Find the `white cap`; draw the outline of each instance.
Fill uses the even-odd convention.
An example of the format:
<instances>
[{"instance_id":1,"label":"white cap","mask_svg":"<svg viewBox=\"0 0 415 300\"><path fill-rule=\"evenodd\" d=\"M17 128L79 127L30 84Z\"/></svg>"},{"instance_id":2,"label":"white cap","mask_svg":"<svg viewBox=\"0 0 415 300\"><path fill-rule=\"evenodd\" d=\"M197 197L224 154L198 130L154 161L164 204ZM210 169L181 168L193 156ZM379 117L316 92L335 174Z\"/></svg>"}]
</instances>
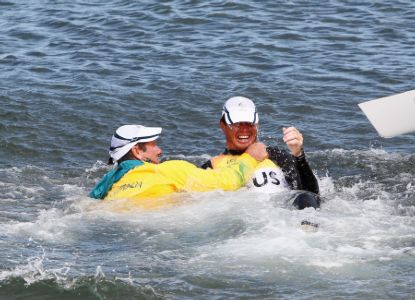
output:
<instances>
[{"instance_id":1,"label":"white cap","mask_svg":"<svg viewBox=\"0 0 415 300\"><path fill-rule=\"evenodd\" d=\"M111 145L110 149L109 154L114 161L117 161L130 151L137 143L141 143L153 141L157 139L161 133L162 129L161 127L145 127L141 125L123 125L116 130L111 139Z\"/></svg>"},{"instance_id":2,"label":"white cap","mask_svg":"<svg viewBox=\"0 0 415 300\"><path fill-rule=\"evenodd\" d=\"M222 116L224 116L225 121L228 125L241 122L247 122L255 124L259 123L258 122L258 114L254 103L249 99L245 97L237 96L238 97L233 97L227 100L224 105L222 112Z\"/></svg>"}]
</instances>

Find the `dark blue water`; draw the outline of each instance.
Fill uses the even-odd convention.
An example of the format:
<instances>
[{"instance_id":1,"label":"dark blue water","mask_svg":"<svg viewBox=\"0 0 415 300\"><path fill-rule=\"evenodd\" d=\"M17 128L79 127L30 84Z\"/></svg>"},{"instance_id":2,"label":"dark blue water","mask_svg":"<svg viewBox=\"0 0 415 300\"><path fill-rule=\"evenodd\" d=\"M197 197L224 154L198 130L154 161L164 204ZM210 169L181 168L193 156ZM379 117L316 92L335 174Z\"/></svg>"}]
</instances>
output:
<instances>
[{"instance_id":1,"label":"dark blue water","mask_svg":"<svg viewBox=\"0 0 415 300\"><path fill-rule=\"evenodd\" d=\"M310 1L105 1L0 1L0 223L0 299L82 299L191 298L374 299L409 299L414 295L415 256L415 134L410 134L390 139L381 139L358 107L357 103L414 89L415 59L415 2L407 0L366 3L359 1L328 1L322 4ZM282 199L245 192L180 195L183 204L158 211L117 213L95 206L86 194L105 171L110 136L118 126L129 123L164 127L159 143L167 158L180 158L199 163L224 149L224 140L218 125L222 105L228 97L242 95L253 99L259 110L261 140L284 147L281 137L281 126L294 125L303 133L310 163L318 177L325 202L321 211L291 211ZM304 233L295 224L305 217L317 220L321 226L317 233Z\"/></svg>"}]
</instances>

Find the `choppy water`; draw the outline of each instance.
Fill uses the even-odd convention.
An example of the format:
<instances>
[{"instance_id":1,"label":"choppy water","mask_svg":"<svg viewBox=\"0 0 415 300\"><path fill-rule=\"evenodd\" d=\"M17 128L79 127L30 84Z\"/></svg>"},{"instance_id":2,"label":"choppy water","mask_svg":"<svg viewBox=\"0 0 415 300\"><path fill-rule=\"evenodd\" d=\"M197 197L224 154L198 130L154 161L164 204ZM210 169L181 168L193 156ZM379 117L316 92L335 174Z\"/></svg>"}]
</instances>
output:
<instances>
[{"instance_id":1,"label":"choppy water","mask_svg":"<svg viewBox=\"0 0 415 300\"><path fill-rule=\"evenodd\" d=\"M413 1L328 1L324 5L313 1L112 1L0 1L0 224L0 299L93 299L182 298L375 299L411 299L415 293L415 134L386 140L379 137L356 105L361 102L414 89L415 59L415 5ZM290 195L279 197L238 191L233 193L216 192L180 196L181 204L157 211L117 213L96 206L86 194L105 171L109 139L115 128L124 122L164 127L160 143L167 158L181 158L200 163L223 149L224 143L218 124L222 103L232 95L245 95L255 100L260 113L261 139L282 145L280 129L283 125L295 125L303 132L310 161L318 177L325 202L320 211L293 211L287 203ZM304 218L320 222L320 230L308 234L297 227Z\"/></svg>"}]
</instances>

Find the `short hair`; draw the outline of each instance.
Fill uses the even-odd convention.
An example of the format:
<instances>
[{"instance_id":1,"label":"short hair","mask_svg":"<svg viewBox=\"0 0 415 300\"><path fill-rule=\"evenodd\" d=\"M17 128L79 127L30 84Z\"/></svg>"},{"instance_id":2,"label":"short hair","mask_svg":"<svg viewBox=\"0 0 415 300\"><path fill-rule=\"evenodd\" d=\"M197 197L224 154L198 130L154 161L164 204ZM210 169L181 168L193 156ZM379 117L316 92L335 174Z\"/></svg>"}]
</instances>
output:
<instances>
[{"instance_id":1,"label":"short hair","mask_svg":"<svg viewBox=\"0 0 415 300\"><path fill-rule=\"evenodd\" d=\"M132 149L129 151L122 157L117 161L118 164L124 161L129 160L136 160L132 153ZM138 143L134 146L138 146L139 149L145 152L147 150L146 143L148 142L143 142L145 143ZM112 165L115 163L112 157L110 157L107 164Z\"/></svg>"}]
</instances>

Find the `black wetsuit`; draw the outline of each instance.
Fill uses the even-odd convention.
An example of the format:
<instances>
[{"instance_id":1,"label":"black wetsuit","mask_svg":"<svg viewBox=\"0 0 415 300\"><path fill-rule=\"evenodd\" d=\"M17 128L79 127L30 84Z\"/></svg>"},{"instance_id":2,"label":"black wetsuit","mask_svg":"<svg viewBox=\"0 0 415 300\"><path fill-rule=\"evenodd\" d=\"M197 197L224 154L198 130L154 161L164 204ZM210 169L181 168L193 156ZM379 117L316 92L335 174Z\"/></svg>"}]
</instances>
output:
<instances>
[{"instance_id":1,"label":"black wetsuit","mask_svg":"<svg viewBox=\"0 0 415 300\"><path fill-rule=\"evenodd\" d=\"M307 191L299 194L294 200L293 204L300 209L307 207L311 207L318 208L320 205L319 188L317 180L308 163L304 154L298 157L295 157L285 150L282 150L277 147L268 146L267 149L269 159L279 166L284 174L284 176L291 189L297 190ZM241 155L244 151L238 151L225 149L223 154L228 155ZM208 168L212 168L212 164L210 160L201 165L201 168L207 169Z\"/></svg>"}]
</instances>

